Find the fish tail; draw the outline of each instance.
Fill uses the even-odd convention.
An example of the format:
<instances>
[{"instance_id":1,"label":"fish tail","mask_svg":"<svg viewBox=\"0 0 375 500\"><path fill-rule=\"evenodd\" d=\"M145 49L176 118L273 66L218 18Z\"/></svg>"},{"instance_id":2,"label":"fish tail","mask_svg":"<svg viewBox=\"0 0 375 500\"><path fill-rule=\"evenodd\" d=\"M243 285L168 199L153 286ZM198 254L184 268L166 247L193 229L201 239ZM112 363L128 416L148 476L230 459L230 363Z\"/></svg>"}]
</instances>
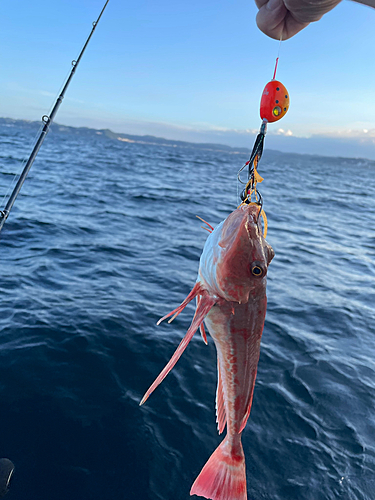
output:
<instances>
[{"instance_id":1,"label":"fish tail","mask_svg":"<svg viewBox=\"0 0 375 500\"><path fill-rule=\"evenodd\" d=\"M242 445L240 439L235 447L230 446L227 437L213 453L205 465L191 488L190 495L196 495L215 500L247 500L245 461Z\"/></svg>"}]
</instances>

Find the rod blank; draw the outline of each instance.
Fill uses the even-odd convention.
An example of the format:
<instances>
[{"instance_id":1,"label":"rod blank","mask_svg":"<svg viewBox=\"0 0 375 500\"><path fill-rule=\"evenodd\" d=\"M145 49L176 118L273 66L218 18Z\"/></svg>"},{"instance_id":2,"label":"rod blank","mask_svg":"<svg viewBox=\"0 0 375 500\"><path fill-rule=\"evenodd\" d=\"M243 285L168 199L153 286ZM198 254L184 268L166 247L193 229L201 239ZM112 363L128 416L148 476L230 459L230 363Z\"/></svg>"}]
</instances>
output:
<instances>
[{"instance_id":1,"label":"rod blank","mask_svg":"<svg viewBox=\"0 0 375 500\"><path fill-rule=\"evenodd\" d=\"M5 222L6 221L25 180L49 130L49 128L53 121L62 102L68 87L72 79L80 61L93 34L102 15L110 0L107 0L96 21L93 22L93 27L76 61L72 61L72 69L63 87L61 92L54 105L50 114L42 117L44 124L43 128L35 144L22 172L4 208L0 213L0 232L3 227Z\"/></svg>"}]
</instances>

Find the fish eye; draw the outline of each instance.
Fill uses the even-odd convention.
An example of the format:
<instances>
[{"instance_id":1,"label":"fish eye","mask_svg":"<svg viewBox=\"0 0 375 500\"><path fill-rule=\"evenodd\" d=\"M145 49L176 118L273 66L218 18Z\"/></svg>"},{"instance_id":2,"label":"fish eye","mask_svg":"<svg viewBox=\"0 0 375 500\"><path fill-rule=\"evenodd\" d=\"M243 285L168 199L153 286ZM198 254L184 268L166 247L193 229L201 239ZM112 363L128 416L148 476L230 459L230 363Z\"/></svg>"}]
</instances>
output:
<instances>
[{"instance_id":1,"label":"fish eye","mask_svg":"<svg viewBox=\"0 0 375 500\"><path fill-rule=\"evenodd\" d=\"M260 277L263 276L264 272L262 267L261 266L257 264L253 264L253 266L251 268L252 275L256 277Z\"/></svg>"}]
</instances>

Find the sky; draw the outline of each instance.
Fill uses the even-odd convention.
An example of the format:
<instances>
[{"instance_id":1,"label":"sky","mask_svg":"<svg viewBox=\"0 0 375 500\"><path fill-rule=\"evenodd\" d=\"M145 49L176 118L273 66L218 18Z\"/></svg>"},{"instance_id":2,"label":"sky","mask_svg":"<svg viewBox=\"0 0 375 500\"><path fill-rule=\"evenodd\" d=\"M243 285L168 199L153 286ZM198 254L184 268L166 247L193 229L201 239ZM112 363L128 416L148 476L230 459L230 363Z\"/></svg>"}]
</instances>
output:
<instances>
[{"instance_id":1,"label":"sky","mask_svg":"<svg viewBox=\"0 0 375 500\"><path fill-rule=\"evenodd\" d=\"M114 131L139 135L149 134L165 138L201 142L212 142L251 148L260 125L259 104L263 88L272 77L279 44L259 31L255 21L257 10L254 0L136 0L110 0L69 88L55 120L64 125L109 128ZM285 118L268 126L266 147L287 151L375 159L375 64L375 9L347 0L291 39L281 43L277 77L287 87L290 97L290 108ZM50 110L71 68L71 61L77 57L105 0L2 0L0 6L0 116L37 121Z\"/></svg>"}]
</instances>

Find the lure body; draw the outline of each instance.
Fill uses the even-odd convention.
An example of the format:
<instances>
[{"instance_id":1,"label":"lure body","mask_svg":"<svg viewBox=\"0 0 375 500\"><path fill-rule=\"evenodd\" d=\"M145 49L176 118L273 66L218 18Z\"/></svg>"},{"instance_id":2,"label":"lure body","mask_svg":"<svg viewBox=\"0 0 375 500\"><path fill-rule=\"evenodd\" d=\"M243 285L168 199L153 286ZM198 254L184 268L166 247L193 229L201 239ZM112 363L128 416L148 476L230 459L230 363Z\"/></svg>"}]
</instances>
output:
<instances>
[{"instance_id":1,"label":"lure body","mask_svg":"<svg viewBox=\"0 0 375 500\"><path fill-rule=\"evenodd\" d=\"M262 120L266 120L271 123L280 120L287 112L289 108L289 95L285 86L280 82L276 80L270 80L265 87L262 94L260 105L260 115Z\"/></svg>"},{"instance_id":2,"label":"lure body","mask_svg":"<svg viewBox=\"0 0 375 500\"><path fill-rule=\"evenodd\" d=\"M209 459L191 488L191 493L215 500L247 500L245 461L241 441L241 435L250 413L259 356L261 338L266 311L266 275L268 266L274 255L272 248L263 237L259 214L259 205L241 205L213 230L206 241L201 258L197 282L192 291L182 304L164 318L178 315L190 300L197 296L197 308L191 326L170 361L146 393L141 405L174 366L199 326L205 340L204 320L215 343L218 363L218 381L216 398L217 421L220 434L227 425L227 435Z\"/></svg>"}]
</instances>

